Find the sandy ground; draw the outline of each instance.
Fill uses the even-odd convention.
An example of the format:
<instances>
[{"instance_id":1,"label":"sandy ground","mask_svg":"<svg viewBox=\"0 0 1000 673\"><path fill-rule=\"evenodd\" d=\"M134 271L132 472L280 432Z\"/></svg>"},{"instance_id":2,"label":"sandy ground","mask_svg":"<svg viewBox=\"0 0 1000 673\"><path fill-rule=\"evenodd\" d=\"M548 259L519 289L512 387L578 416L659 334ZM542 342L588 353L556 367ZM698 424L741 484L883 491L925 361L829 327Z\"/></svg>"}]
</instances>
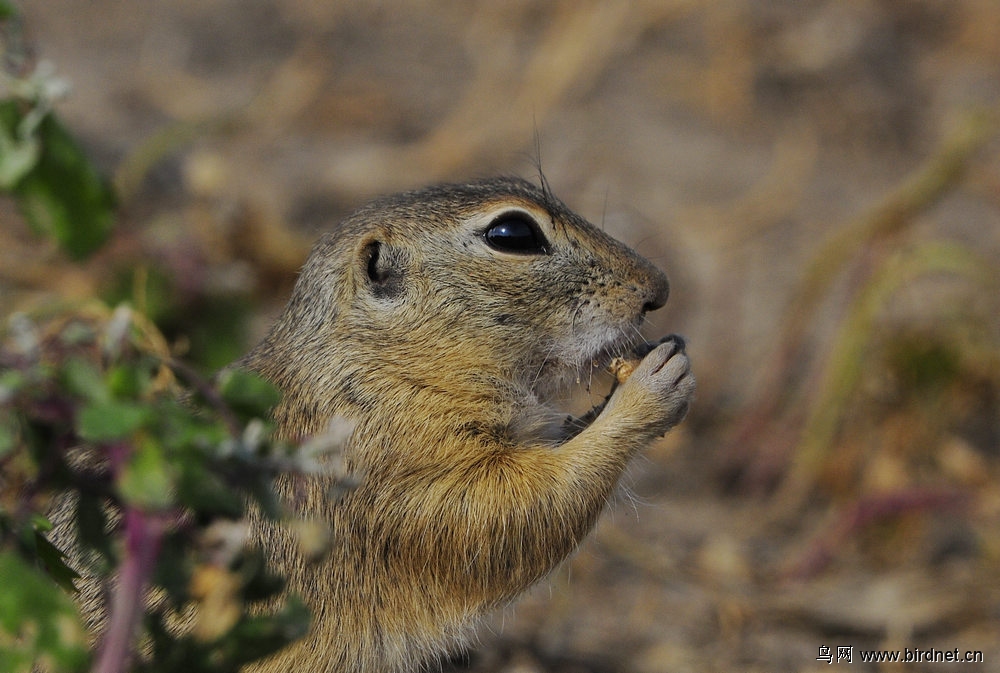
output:
<instances>
[{"instance_id":1,"label":"sandy ground","mask_svg":"<svg viewBox=\"0 0 1000 673\"><path fill-rule=\"evenodd\" d=\"M25 234L8 206L0 206L6 240L3 312L53 298L100 293L115 282L108 268L157 261L194 318L218 296L252 305L246 329L226 338L237 352L260 334L285 296L310 239L372 195L443 180L503 172L535 177L539 163L557 195L585 216L641 250L671 275L672 302L651 321L650 337L671 331L687 335L700 394L687 422L633 466L626 489L577 556L518 605L491 619L473 652L448 666L475 671L776 673L839 670L838 646L853 647L852 671L1000 671L1000 210L1000 5L992 0L516 2L393 2L48 0L25 4L26 21L40 57L50 60L74 88L58 110L123 193L125 241L90 265L71 269ZM985 664L861 664L862 649L982 650ZM832 647L833 665L819 659L821 647Z\"/></svg>"}]
</instances>

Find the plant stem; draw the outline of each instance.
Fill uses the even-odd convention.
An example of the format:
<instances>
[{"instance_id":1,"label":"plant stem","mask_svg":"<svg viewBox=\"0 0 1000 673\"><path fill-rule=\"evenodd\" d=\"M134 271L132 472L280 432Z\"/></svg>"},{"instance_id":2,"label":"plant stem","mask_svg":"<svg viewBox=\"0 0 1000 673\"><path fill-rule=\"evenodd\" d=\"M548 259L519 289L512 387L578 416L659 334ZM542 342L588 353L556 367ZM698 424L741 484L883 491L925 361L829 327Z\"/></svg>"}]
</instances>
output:
<instances>
[{"instance_id":1,"label":"plant stem","mask_svg":"<svg viewBox=\"0 0 1000 673\"><path fill-rule=\"evenodd\" d=\"M136 508L128 508L124 515L126 542L125 554L119 572L119 581L114 593L109 614L109 620L98 658L91 673L124 673L131 655L131 645L135 631L143 610L143 591L155 567L155 563L167 525L167 518L159 513L149 513Z\"/></svg>"}]
</instances>

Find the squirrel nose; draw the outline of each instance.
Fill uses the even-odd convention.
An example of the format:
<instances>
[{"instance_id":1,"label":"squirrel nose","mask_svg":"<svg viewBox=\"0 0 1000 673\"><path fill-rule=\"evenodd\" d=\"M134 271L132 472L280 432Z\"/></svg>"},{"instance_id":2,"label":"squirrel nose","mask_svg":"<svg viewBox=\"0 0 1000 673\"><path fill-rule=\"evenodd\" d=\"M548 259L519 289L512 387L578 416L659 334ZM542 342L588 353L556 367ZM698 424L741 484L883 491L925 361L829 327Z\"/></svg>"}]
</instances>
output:
<instances>
[{"instance_id":1,"label":"squirrel nose","mask_svg":"<svg viewBox=\"0 0 1000 673\"><path fill-rule=\"evenodd\" d=\"M641 309L643 314L656 310L662 307L666 304L669 294L669 283L665 274L650 264L649 279L645 287L645 301Z\"/></svg>"}]
</instances>

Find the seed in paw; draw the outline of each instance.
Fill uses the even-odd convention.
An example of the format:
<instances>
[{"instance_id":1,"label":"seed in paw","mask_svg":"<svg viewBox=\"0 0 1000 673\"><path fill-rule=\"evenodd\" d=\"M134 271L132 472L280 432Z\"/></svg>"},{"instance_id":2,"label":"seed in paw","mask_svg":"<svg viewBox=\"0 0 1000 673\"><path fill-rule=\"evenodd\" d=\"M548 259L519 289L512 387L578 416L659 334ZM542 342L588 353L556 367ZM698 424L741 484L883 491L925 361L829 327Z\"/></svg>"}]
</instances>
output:
<instances>
[{"instance_id":1,"label":"seed in paw","mask_svg":"<svg viewBox=\"0 0 1000 673\"><path fill-rule=\"evenodd\" d=\"M639 358L614 357L608 367L609 372L614 375L619 385L625 383L642 360Z\"/></svg>"}]
</instances>

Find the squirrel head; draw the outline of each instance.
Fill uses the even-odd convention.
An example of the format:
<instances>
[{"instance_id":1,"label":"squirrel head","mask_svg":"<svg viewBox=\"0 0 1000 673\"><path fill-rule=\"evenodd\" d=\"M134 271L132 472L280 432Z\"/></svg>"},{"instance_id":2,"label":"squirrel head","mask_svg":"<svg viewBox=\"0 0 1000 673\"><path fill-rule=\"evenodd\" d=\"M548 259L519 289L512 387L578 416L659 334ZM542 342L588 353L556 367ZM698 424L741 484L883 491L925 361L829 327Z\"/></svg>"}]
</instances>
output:
<instances>
[{"instance_id":1,"label":"squirrel head","mask_svg":"<svg viewBox=\"0 0 1000 673\"><path fill-rule=\"evenodd\" d=\"M347 379L354 380L349 395L395 395L393 387L440 388L443 395L482 397L501 387L514 394L528 393L543 398L591 366L602 364L640 340L639 329L646 313L665 304L669 288L666 276L648 261L568 209L546 190L517 178L496 178L469 183L441 185L378 199L366 205L321 238L303 268L286 311L266 341L248 357L249 364L283 388L290 388L326 409L337 401L320 399L325 395L345 395Z\"/></svg>"}]
</instances>

